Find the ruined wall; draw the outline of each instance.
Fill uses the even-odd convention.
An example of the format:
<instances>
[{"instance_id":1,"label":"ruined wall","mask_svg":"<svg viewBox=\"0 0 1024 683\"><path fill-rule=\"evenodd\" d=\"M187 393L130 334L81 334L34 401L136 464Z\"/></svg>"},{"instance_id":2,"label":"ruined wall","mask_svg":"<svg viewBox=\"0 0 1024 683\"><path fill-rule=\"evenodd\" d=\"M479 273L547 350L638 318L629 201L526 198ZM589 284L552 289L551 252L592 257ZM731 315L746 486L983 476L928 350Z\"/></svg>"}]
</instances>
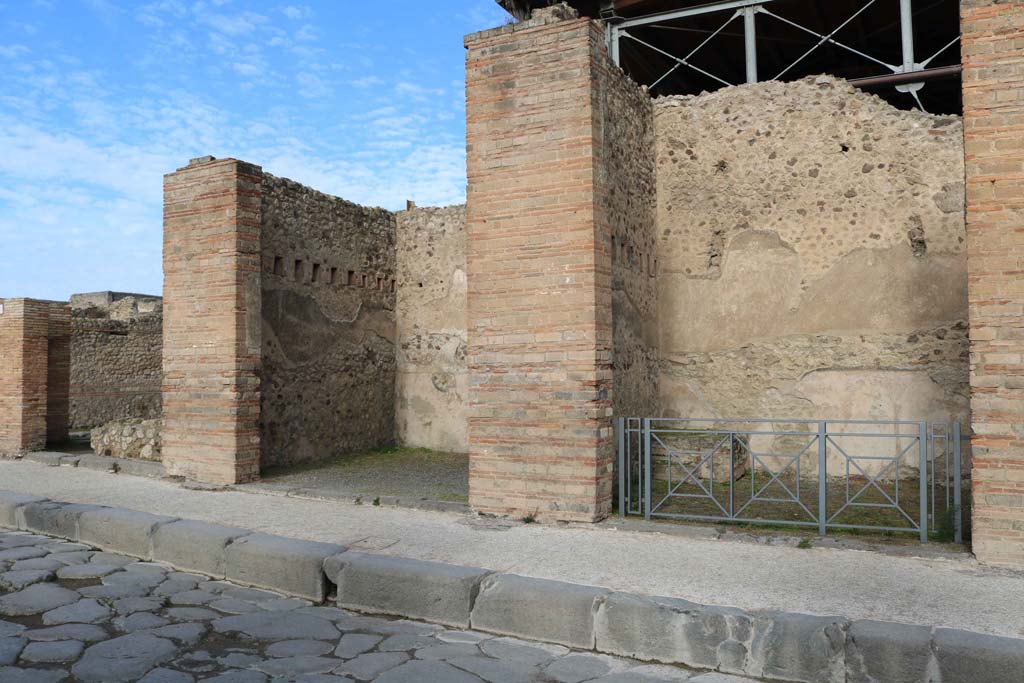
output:
<instances>
[{"instance_id":1,"label":"ruined wall","mask_svg":"<svg viewBox=\"0 0 1024 683\"><path fill-rule=\"evenodd\" d=\"M834 78L818 77L791 83L770 83L729 88L704 96L663 98L655 101L662 367L661 388L664 413L674 416L849 418L853 419L966 419L968 408L967 315L962 126L960 119L899 110Z\"/></svg>"},{"instance_id":2,"label":"ruined wall","mask_svg":"<svg viewBox=\"0 0 1024 683\"><path fill-rule=\"evenodd\" d=\"M262 224L261 237L262 285L261 467L312 460L393 443L395 431L395 216L385 210L360 206L264 172L262 179Z\"/></svg>"},{"instance_id":3,"label":"ruined wall","mask_svg":"<svg viewBox=\"0 0 1024 683\"><path fill-rule=\"evenodd\" d=\"M612 272L613 374L612 402L615 416L651 416L659 413L658 306L654 118L651 98L610 61L598 59L593 97L599 110L599 158L594 170L601 188L598 195L601 204L599 233L610 235Z\"/></svg>"},{"instance_id":4,"label":"ruined wall","mask_svg":"<svg viewBox=\"0 0 1024 683\"><path fill-rule=\"evenodd\" d=\"M73 310L71 342L71 371L70 408L72 428L83 429L102 425L113 420L130 418L151 419L161 415L162 355L162 312L159 308L151 313L128 312L90 307Z\"/></svg>"},{"instance_id":5,"label":"ruined wall","mask_svg":"<svg viewBox=\"0 0 1024 683\"><path fill-rule=\"evenodd\" d=\"M466 212L465 205L442 208L415 208L397 214L396 260L397 382L396 426L399 441L405 445L454 452L468 451L467 424L468 375L466 363L467 341Z\"/></svg>"}]
</instances>

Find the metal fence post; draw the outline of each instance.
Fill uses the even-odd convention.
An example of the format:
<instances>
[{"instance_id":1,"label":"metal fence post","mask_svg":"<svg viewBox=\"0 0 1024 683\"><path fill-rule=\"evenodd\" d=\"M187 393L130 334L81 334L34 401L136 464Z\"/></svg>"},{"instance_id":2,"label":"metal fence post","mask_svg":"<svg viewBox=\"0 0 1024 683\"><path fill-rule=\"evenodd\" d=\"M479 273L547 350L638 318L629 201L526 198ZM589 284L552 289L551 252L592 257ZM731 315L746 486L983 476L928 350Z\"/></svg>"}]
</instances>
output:
<instances>
[{"instance_id":1,"label":"metal fence post","mask_svg":"<svg viewBox=\"0 0 1024 683\"><path fill-rule=\"evenodd\" d=\"M961 489L961 429L959 421L953 423L954 442L953 453L953 465L954 469L953 478L954 486L953 499L954 501L953 506L955 542L958 544L963 544L963 528Z\"/></svg>"},{"instance_id":2,"label":"metal fence post","mask_svg":"<svg viewBox=\"0 0 1024 683\"><path fill-rule=\"evenodd\" d=\"M821 420L818 424L818 517L819 536L826 536L827 516L827 446L826 442L827 436L827 423Z\"/></svg>"},{"instance_id":3,"label":"metal fence post","mask_svg":"<svg viewBox=\"0 0 1024 683\"><path fill-rule=\"evenodd\" d=\"M615 420L616 436L617 459L618 467L617 471L618 479L618 501L619 513L621 517L626 517L625 482L625 478L626 474L625 469L625 427L624 418L618 416Z\"/></svg>"},{"instance_id":4,"label":"metal fence post","mask_svg":"<svg viewBox=\"0 0 1024 683\"><path fill-rule=\"evenodd\" d=\"M644 470L644 515L646 520L650 520L652 503L651 498L651 418L643 418L643 448Z\"/></svg>"},{"instance_id":5,"label":"metal fence post","mask_svg":"<svg viewBox=\"0 0 1024 683\"><path fill-rule=\"evenodd\" d=\"M919 521L920 539L922 543L927 543L928 539L928 447L927 422L919 422L919 494L920 498L919 507Z\"/></svg>"}]
</instances>

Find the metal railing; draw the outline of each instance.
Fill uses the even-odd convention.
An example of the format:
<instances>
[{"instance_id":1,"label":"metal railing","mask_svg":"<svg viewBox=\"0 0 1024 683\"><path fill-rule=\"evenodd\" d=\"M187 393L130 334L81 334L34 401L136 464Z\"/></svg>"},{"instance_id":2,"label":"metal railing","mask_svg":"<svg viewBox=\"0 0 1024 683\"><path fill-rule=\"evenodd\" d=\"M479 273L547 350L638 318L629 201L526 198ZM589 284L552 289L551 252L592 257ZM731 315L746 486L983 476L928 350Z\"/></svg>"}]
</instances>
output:
<instances>
[{"instance_id":1,"label":"metal railing","mask_svg":"<svg viewBox=\"0 0 1024 683\"><path fill-rule=\"evenodd\" d=\"M961 432L959 422L941 422L773 419L616 418L619 514L642 514L646 517L813 527L823 536L832 528L917 533L923 544L931 533L947 536L959 544L963 541Z\"/></svg>"}]
</instances>

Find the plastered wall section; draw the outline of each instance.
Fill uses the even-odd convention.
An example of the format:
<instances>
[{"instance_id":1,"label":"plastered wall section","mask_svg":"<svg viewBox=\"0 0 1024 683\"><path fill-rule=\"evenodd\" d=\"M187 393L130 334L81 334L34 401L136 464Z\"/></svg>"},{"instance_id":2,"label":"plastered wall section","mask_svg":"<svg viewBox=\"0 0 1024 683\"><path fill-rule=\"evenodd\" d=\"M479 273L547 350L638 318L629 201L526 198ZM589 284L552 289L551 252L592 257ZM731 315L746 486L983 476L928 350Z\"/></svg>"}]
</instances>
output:
<instances>
[{"instance_id":1,"label":"plastered wall section","mask_svg":"<svg viewBox=\"0 0 1024 683\"><path fill-rule=\"evenodd\" d=\"M396 261L397 292L396 297L397 347L396 426L398 439L403 445L452 452L468 452L467 418L468 376L466 365L467 344L466 206L452 206L441 208L414 208L397 214Z\"/></svg>"},{"instance_id":2,"label":"plastered wall section","mask_svg":"<svg viewBox=\"0 0 1024 683\"><path fill-rule=\"evenodd\" d=\"M261 288L262 292L261 409L261 463L263 468L315 460L394 444L396 372L395 343L395 215L382 209L363 207L264 172L261 182Z\"/></svg>"},{"instance_id":3,"label":"plastered wall section","mask_svg":"<svg viewBox=\"0 0 1024 683\"><path fill-rule=\"evenodd\" d=\"M698 97L657 98L655 104L659 302L661 333L661 400L665 415L693 417L906 420L968 420L967 263L965 242L962 120L897 109L830 76L787 83L767 83L729 88ZM829 467L842 474L844 456L830 448ZM809 454L806 471L817 471L816 454ZM917 466L910 455L903 466Z\"/></svg>"},{"instance_id":4,"label":"plastered wall section","mask_svg":"<svg viewBox=\"0 0 1024 683\"><path fill-rule=\"evenodd\" d=\"M260 462L260 241L262 198L262 169L238 160L203 157L164 178L163 457L168 474L214 483L231 484L258 478Z\"/></svg>"},{"instance_id":5,"label":"plastered wall section","mask_svg":"<svg viewBox=\"0 0 1024 683\"><path fill-rule=\"evenodd\" d=\"M967 0L961 2L964 118L965 122L971 390L974 462L973 483L973 549L980 561L1024 569L1024 318L1024 121L1024 2L999 2L992 0Z\"/></svg>"},{"instance_id":6,"label":"plastered wall section","mask_svg":"<svg viewBox=\"0 0 1024 683\"><path fill-rule=\"evenodd\" d=\"M603 32L597 24L576 19L562 21L547 12L537 12L531 20L467 37L468 277L470 503L479 511L553 519L596 520L610 512L613 447L612 426L612 285L610 242L597 173L601 113L594 82L603 66Z\"/></svg>"},{"instance_id":7,"label":"plastered wall section","mask_svg":"<svg viewBox=\"0 0 1024 683\"><path fill-rule=\"evenodd\" d=\"M0 365L0 454L15 454L44 448L48 442L57 443L66 440L68 427L69 319L70 313L66 304L32 299L0 299L0 357L3 361Z\"/></svg>"},{"instance_id":8,"label":"plastered wall section","mask_svg":"<svg viewBox=\"0 0 1024 683\"><path fill-rule=\"evenodd\" d=\"M91 307L73 311L71 322L71 359L70 422L73 429L88 429L115 420L132 418L151 419L161 417L161 405L163 325L162 311L133 315L125 319L113 319L107 311Z\"/></svg>"}]
</instances>

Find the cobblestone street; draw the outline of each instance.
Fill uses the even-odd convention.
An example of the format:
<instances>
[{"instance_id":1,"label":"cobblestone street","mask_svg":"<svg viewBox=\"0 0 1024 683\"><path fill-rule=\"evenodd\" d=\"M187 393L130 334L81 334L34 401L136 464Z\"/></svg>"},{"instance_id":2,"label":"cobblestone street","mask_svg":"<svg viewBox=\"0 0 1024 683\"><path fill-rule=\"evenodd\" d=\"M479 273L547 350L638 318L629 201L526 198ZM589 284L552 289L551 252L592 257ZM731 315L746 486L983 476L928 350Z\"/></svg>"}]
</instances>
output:
<instances>
[{"instance_id":1,"label":"cobblestone street","mask_svg":"<svg viewBox=\"0 0 1024 683\"><path fill-rule=\"evenodd\" d=\"M742 683L742 679L574 651L567 648L471 632L449 630L430 624L370 617L225 582L43 536L21 532L0 532L0 680L4 683L98 683L102 682L189 683L200 680L228 683L376 681L382 683L417 682L486 683L544 681L564 683L652 683L656 681L691 681L695 683Z\"/></svg>"}]
</instances>

